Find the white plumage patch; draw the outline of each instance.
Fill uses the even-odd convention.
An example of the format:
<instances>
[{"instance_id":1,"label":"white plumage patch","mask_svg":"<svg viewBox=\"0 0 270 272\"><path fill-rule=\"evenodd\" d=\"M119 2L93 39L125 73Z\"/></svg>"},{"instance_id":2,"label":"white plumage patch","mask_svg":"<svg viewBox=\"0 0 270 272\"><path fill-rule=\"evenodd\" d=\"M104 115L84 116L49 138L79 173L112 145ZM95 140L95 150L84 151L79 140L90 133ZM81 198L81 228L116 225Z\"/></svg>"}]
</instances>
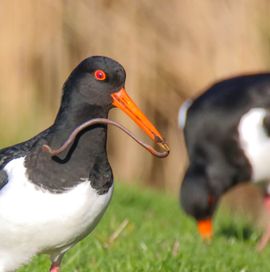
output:
<instances>
[{"instance_id":1,"label":"white plumage patch","mask_svg":"<svg viewBox=\"0 0 270 272\"><path fill-rule=\"evenodd\" d=\"M178 121L180 128L184 129L183 128L185 127L187 115L188 110L192 104L192 100L189 99L185 101L184 102L179 109L178 116Z\"/></svg>"},{"instance_id":2,"label":"white plumage patch","mask_svg":"<svg viewBox=\"0 0 270 272\"><path fill-rule=\"evenodd\" d=\"M91 187L90 182L84 182L66 192L59 194L54 194L36 187L34 184L29 181L25 174L26 170L24 166L24 158L18 158L8 163L4 169L8 173L9 182L0 192L0 271L11 271L17 268L38 253L46 252L55 254L55 249L59 248L59 253L69 247L91 231L95 227L109 203L113 189L112 187L106 194L98 195L95 190Z\"/></svg>"},{"instance_id":3,"label":"white plumage patch","mask_svg":"<svg viewBox=\"0 0 270 272\"><path fill-rule=\"evenodd\" d=\"M270 169L269 165L270 153L270 139L265 130L263 126L263 120L267 113L266 109L260 108L254 108L249 111L241 118L238 128L240 143L242 148L252 167L252 178L254 182L270 180Z\"/></svg>"}]
</instances>

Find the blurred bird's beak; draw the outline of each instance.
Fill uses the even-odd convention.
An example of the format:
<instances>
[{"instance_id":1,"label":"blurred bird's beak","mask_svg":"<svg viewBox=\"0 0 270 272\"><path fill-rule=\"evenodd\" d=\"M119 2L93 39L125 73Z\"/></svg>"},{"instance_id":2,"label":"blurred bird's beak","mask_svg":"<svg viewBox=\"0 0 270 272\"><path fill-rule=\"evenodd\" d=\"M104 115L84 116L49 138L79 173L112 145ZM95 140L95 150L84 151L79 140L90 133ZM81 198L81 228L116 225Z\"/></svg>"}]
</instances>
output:
<instances>
[{"instance_id":1,"label":"blurred bird's beak","mask_svg":"<svg viewBox=\"0 0 270 272\"><path fill-rule=\"evenodd\" d=\"M169 148L165 141L159 132L154 126L147 118L133 101L129 96L126 91L125 88L121 88L119 91L112 94L113 103L112 103L114 106L119 108L127 114L139 127L143 129L146 134L156 143L162 148L167 151L169 151Z\"/></svg>"},{"instance_id":2,"label":"blurred bird's beak","mask_svg":"<svg viewBox=\"0 0 270 272\"><path fill-rule=\"evenodd\" d=\"M197 224L198 226L198 230L203 240L210 240L212 237L213 231L212 224L212 220L210 219L206 219L202 220L198 220Z\"/></svg>"}]
</instances>

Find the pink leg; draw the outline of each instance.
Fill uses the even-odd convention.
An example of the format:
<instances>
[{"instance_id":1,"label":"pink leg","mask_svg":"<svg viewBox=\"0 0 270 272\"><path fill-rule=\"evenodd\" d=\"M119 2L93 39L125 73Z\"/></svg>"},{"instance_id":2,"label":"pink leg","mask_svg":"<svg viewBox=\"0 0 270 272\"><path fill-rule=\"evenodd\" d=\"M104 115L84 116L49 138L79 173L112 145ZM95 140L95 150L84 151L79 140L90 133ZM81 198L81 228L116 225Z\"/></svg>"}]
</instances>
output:
<instances>
[{"instance_id":1,"label":"pink leg","mask_svg":"<svg viewBox=\"0 0 270 272\"><path fill-rule=\"evenodd\" d=\"M264 232L257 246L257 250L260 251L262 251L266 246L269 243L270 239L270 226L268 226Z\"/></svg>"},{"instance_id":2,"label":"pink leg","mask_svg":"<svg viewBox=\"0 0 270 272\"><path fill-rule=\"evenodd\" d=\"M263 202L265 208L270 215L270 195L269 194L265 194Z\"/></svg>"},{"instance_id":3,"label":"pink leg","mask_svg":"<svg viewBox=\"0 0 270 272\"><path fill-rule=\"evenodd\" d=\"M55 263L52 263L51 267L50 268L50 272L60 272L60 265Z\"/></svg>"}]
</instances>

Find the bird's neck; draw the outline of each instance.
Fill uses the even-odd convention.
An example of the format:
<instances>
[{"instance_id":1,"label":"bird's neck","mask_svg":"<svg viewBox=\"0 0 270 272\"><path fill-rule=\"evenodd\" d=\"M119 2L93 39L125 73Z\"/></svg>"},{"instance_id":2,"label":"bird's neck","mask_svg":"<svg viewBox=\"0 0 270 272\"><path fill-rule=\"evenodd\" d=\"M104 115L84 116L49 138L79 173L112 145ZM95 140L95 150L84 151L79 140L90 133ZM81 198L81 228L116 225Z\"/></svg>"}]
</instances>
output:
<instances>
[{"instance_id":1,"label":"bird's neck","mask_svg":"<svg viewBox=\"0 0 270 272\"><path fill-rule=\"evenodd\" d=\"M108 118L108 109L103 108L98 106L90 105L81 105L80 107L76 107L72 109L63 111L60 110L53 125L50 130L51 132L48 138L48 143L51 147L56 148L60 147L68 138L71 133L79 126L85 122L92 119L97 118ZM91 126L85 129L79 133L74 142L72 147L74 148L74 155L83 151L83 153L92 152L95 154L106 151L107 130L107 126L101 125L94 125L96 126ZM71 150L67 150L62 153L66 154Z\"/></svg>"},{"instance_id":2,"label":"bird's neck","mask_svg":"<svg viewBox=\"0 0 270 272\"><path fill-rule=\"evenodd\" d=\"M36 152L32 152L32 155L27 157L28 165L32 164L33 173L28 173L32 181L52 191L62 191L88 179L98 193L105 193L111 185L112 181L112 172L107 157L106 149L107 131L107 126L101 125L97 125L85 129L79 133L73 143L64 151L55 157L51 157L48 153L41 151L40 147ZM88 120L99 117L106 118L108 115L108 110L97 107L89 106L81 107L77 109L70 109L65 112L60 110L54 124L49 130L45 139L46 143L52 148L59 148L66 140L76 127ZM50 171L45 170L50 168Z\"/></svg>"}]
</instances>

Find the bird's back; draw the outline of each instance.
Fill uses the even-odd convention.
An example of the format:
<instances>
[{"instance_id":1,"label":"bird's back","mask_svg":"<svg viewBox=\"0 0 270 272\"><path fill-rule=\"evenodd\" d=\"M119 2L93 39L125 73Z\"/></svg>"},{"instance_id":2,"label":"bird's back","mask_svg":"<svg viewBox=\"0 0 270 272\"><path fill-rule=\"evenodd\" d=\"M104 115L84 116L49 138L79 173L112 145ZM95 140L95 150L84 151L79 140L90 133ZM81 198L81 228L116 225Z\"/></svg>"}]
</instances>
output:
<instances>
[{"instance_id":1,"label":"bird's back","mask_svg":"<svg viewBox=\"0 0 270 272\"><path fill-rule=\"evenodd\" d=\"M213 143L217 142L218 143L226 141L226 137L231 136L231 132L235 131L243 114L250 110L252 108L270 108L270 74L257 74L259 75L254 75L238 77L233 78L216 83L200 96L193 101L187 112L187 119L184 129L185 137L188 149L192 149L192 146L204 141Z\"/></svg>"}]
</instances>

